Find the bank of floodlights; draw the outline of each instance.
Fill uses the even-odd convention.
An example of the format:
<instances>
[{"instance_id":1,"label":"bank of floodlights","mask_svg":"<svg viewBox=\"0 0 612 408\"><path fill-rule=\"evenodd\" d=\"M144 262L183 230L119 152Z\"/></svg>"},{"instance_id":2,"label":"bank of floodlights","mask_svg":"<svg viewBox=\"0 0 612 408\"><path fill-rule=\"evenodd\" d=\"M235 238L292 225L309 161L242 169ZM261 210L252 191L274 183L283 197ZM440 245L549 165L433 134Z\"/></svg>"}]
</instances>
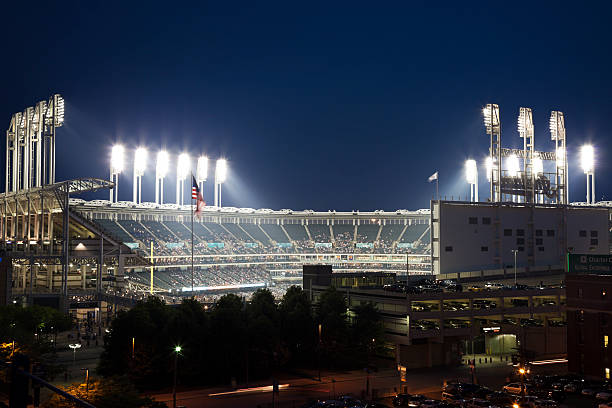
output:
<instances>
[{"instance_id":1,"label":"bank of floodlights","mask_svg":"<svg viewBox=\"0 0 612 408\"><path fill-rule=\"evenodd\" d=\"M495 203L501 199L501 185L500 187L502 163L501 150L501 133L500 112L498 104L487 104L482 110L483 116L483 120L486 132L490 137L489 154L489 158L486 164L487 168L487 178L490 183L490 200Z\"/></svg>"},{"instance_id":2,"label":"bank of floodlights","mask_svg":"<svg viewBox=\"0 0 612 408\"><path fill-rule=\"evenodd\" d=\"M119 175L124 169L124 147L121 145L114 145L111 150L110 171L110 180L115 184L114 188L110 190L110 202L118 202L118 185Z\"/></svg>"},{"instance_id":3,"label":"bank of floodlights","mask_svg":"<svg viewBox=\"0 0 612 408\"><path fill-rule=\"evenodd\" d=\"M156 166L155 179L156 183L155 188L155 204L163 204L164 190L164 180L169 170L169 156L167 152L162 150L157 153L156 162Z\"/></svg>"},{"instance_id":4,"label":"bank of floodlights","mask_svg":"<svg viewBox=\"0 0 612 408\"><path fill-rule=\"evenodd\" d=\"M227 161L224 159L219 159L216 161L215 176L215 189L214 200L215 206L220 207L222 206L221 202L222 184L226 181L227 175Z\"/></svg>"},{"instance_id":5,"label":"bank of floodlights","mask_svg":"<svg viewBox=\"0 0 612 408\"><path fill-rule=\"evenodd\" d=\"M465 170L466 180L470 187L470 202L479 202L478 193L478 174L476 161L472 159L468 159L465 164Z\"/></svg>"},{"instance_id":6,"label":"bank of floodlights","mask_svg":"<svg viewBox=\"0 0 612 408\"><path fill-rule=\"evenodd\" d=\"M186 153L182 153L178 156L177 167L176 202L177 205L184 205L184 183L185 179L189 176L191 167L190 166L190 156Z\"/></svg>"},{"instance_id":7,"label":"bank of floodlights","mask_svg":"<svg viewBox=\"0 0 612 408\"><path fill-rule=\"evenodd\" d=\"M520 163L518 158L516 155L512 155L508 157L508 173L510 177L518 177L520 169Z\"/></svg>"},{"instance_id":8,"label":"bank of floodlights","mask_svg":"<svg viewBox=\"0 0 612 408\"><path fill-rule=\"evenodd\" d=\"M134 204L139 204L142 200L142 196L141 192L142 188L142 177L146 169L147 161L147 151L144 147L140 147L135 150L134 156L133 175L133 200Z\"/></svg>"},{"instance_id":9,"label":"bank of floodlights","mask_svg":"<svg viewBox=\"0 0 612 408\"><path fill-rule=\"evenodd\" d=\"M200 156L197 161L196 174L196 180L199 185L200 191L202 191L204 182L207 180L208 172L208 157L204 156Z\"/></svg>"},{"instance_id":10,"label":"bank of floodlights","mask_svg":"<svg viewBox=\"0 0 612 408\"><path fill-rule=\"evenodd\" d=\"M586 175L586 200L587 204L593 204L596 202L595 193L595 156L594 149L592 145L584 145L581 149L580 155L581 159L581 165L585 175Z\"/></svg>"}]
</instances>

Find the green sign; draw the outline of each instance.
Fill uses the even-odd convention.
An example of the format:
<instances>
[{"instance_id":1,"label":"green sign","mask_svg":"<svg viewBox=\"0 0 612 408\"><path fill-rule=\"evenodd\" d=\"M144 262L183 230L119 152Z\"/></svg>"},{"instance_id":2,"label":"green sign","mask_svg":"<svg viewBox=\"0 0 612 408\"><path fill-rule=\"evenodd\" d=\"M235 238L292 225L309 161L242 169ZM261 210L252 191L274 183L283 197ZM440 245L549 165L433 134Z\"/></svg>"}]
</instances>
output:
<instances>
[{"instance_id":1,"label":"green sign","mask_svg":"<svg viewBox=\"0 0 612 408\"><path fill-rule=\"evenodd\" d=\"M602 275L612 274L612 255L575 254L567 254L567 270L569 273L588 274L604 274Z\"/></svg>"}]
</instances>

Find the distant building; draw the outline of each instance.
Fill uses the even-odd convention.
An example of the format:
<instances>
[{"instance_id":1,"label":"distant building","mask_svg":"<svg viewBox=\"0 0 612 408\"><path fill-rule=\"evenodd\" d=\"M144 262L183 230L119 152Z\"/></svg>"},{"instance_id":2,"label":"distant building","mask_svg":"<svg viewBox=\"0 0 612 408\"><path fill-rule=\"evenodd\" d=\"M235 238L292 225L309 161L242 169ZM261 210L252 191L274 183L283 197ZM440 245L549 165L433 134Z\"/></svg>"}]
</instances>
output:
<instances>
[{"instance_id":1,"label":"distant building","mask_svg":"<svg viewBox=\"0 0 612 408\"><path fill-rule=\"evenodd\" d=\"M612 366L612 343L608 343L612 338L612 275L567 274L566 278L567 310L567 325L568 367L570 371L593 377L599 377L610 379Z\"/></svg>"}]
</instances>

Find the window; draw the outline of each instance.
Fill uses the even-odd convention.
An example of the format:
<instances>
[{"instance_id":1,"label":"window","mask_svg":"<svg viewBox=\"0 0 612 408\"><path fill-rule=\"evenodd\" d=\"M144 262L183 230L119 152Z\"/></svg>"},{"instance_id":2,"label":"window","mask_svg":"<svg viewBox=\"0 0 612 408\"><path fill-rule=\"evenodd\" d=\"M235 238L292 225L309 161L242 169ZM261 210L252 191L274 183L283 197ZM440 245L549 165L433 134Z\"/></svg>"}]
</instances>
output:
<instances>
[{"instance_id":1,"label":"window","mask_svg":"<svg viewBox=\"0 0 612 408\"><path fill-rule=\"evenodd\" d=\"M546 249L542 246L539 246L538 249L539 252L544 252L545 250Z\"/></svg>"},{"instance_id":2,"label":"window","mask_svg":"<svg viewBox=\"0 0 612 408\"><path fill-rule=\"evenodd\" d=\"M490 225L491 223L491 218L489 217L483 217L482 220L482 224L485 225Z\"/></svg>"},{"instance_id":3,"label":"window","mask_svg":"<svg viewBox=\"0 0 612 408\"><path fill-rule=\"evenodd\" d=\"M536 230L535 235L538 236L543 236L543 231L541 230Z\"/></svg>"},{"instance_id":4,"label":"window","mask_svg":"<svg viewBox=\"0 0 612 408\"><path fill-rule=\"evenodd\" d=\"M537 238L536 241L536 245L542 245L543 243L543 239L541 238Z\"/></svg>"},{"instance_id":5,"label":"window","mask_svg":"<svg viewBox=\"0 0 612 408\"><path fill-rule=\"evenodd\" d=\"M609 340L608 335L604 335L603 338L603 342L604 348L607 348L608 346Z\"/></svg>"},{"instance_id":6,"label":"window","mask_svg":"<svg viewBox=\"0 0 612 408\"><path fill-rule=\"evenodd\" d=\"M594 230L590 231L590 235L593 239L594 238L598 237L598 231Z\"/></svg>"},{"instance_id":7,"label":"window","mask_svg":"<svg viewBox=\"0 0 612 408\"><path fill-rule=\"evenodd\" d=\"M587 235L587 231L585 230L580 230L579 233L579 237L586 237Z\"/></svg>"},{"instance_id":8,"label":"window","mask_svg":"<svg viewBox=\"0 0 612 408\"><path fill-rule=\"evenodd\" d=\"M478 218L476 217L469 217L469 224L477 224L477 222Z\"/></svg>"},{"instance_id":9,"label":"window","mask_svg":"<svg viewBox=\"0 0 612 408\"><path fill-rule=\"evenodd\" d=\"M525 241L524 238L517 238L516 243L518 245L524 245Z\"/></svg>"},{"instance_id":10,"label":"window","mask_svg":"<svg viewBox=\"0 0 612 408\"><path fill-rule=\"evenodd\" d=\"M610 368L605 368L605 377L606 379L610 379Z\"/></svg>"},{"instance_id":11,"label":"window","mask_svg":"<svg viewBox=\"0 0 612 408\"><path fill-rule=\"evenodd\" d=\"M453 251L453 247L451 246L446 246L445 249L446 252L451 252Z\"/></svg>"},{"instance_id":12,"label":"window","mask_svg":"<svg viewBox=\"0 0 612 408\"><path fill-rule=\"evenodd\" d=\"M596 238L592 239L590 241L591 246L592 245L598 245L598 239Z\"/></svg>"},{"instance_id":13,"label":"window","mask_svg":"<svg viewBox=\"0 0 612 408\"><path fill-rule=\"evenodd\" d=\"M512 236L512 230L510 229L504 229L504 236Z\"/></svg>"},{"instance_id":14,"label":"window","mask_svg":"<svg viewBox=\"0 0 612 408\"><path fill-rule=\"evenodd\" d=\"M486 246L482 246L481 248L481 252L488 252L488 247Z\"/></svg>"},{"instance_id":15,"label":"window","mask_svg":"<svg viewBox=\"0 0 612 408\"><path fill-rule=\"evenodd\" d=\"M554 237L555 235L555 230L547 230L547 237Z\"/></svg>"},{"instance_id":16,"label":"window","mask_svg":"<svg viewBox=\"0 0 612 408\"><path fill-rule=\"evenodd\" d=\"M522 229L517 229L516 234L518 236L524 236L524 230Z\"/></svg>"},{"instance_id":17,"label":"window","mask_svg":"<svg viewBox=\"0 0 612 408\"><path fill-rule=\"evenodd\" d=\"M517 248L519 252L524 252L524 247L519 247Z\"/></svg>"}]
</instances>

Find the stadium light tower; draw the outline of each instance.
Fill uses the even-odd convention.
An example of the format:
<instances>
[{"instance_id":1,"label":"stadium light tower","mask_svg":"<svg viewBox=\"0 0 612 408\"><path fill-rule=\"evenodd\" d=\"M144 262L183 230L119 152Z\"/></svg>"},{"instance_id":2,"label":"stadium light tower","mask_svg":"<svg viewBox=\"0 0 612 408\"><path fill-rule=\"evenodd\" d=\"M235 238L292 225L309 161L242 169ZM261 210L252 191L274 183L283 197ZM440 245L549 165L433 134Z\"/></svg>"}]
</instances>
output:
<instances>
[{"instance_id":1,"label":"stadium light tower","mask_svg":"<svg viewBox=\"0 0 612 408\"><path fill-rule=\"evenodd\" d=\"M156 182L155 189L155 200L156 204L163 204L163 191L164 179L168 173L169 167L169 156L167 152L162 150L157 153L156 164L156 173L155 178Z\"/></svg>"},{"instance_id":2,"label":"stadium light tower","mask_svg":"<svg viewBox=\"0 0 612 408\"><path fill-rule=\"evenodd\" d=\"M176 205L184 205L184 181L189 174L190 168L190 158L187 153L183 153L178 156L177 171L176 199Z\"/></svg>"},{"instance_id":3,"label":"stadium light tower","mask_svg":"<svg viewBox=\"0 0 612 408\"><path fill-rule=\"evenodd\" d=\"M595 204L596 201L595 196L595 172L594 174L595 167L594 148L590 145L584 145L581 149L581 163L583 170L586 175L586 204Z\"/></svg>"},{"instance_id":4,"label":"stadium light tower","mask_svg":"<svg viewBox=\"0 0 612 408\"><path fill-rule=\"evenodd\" d=\"M139 204L142 200L142 196L141 192L142 188L142 177L146 169L147 155L147 150L142 147L136 149L134 156L133 175L133 204Z\"/></svg>"},{"instance_id":5,"label":"stadium light tower","mask_svg":"<svg viewBox=\"0 0 612 408\"><path fill-rule=\"evenodd\" d=\"M500 112L498 104L488 104L482 109L484 123L487 135L490 135L489 162L491 168L490 175L486 175L490 182L490 198L491 202L497 202L501 201L501 170L502 166L501 149L501 133Z\"/></svg>"},{"instance_id":6,"label":"stadium light tower","mask_svg":"<svg viewBox=\"0 0 612 408\"><path fill-rule=\"evenodd\" d=\"M555 141L556 166L555 183L557 186L557 203L562 204L568 204L569 202L568 173L569 175L568 167L566 143L566 131L564 121L564 116L563 112L557 111L552 111L549 122L550 126L551 140Z\"/></svg>"},{"instance_id":7,"label":"stadium light tower","mask_svg":"<svg viewBox=\"0 0 612 408\"><path fill-rule=\"evenodd\" d=\"M110 202L118 202L118 185L119 175L124 169L124 147L121 145L114 145L111 150L110 173L110 180L115 184L114 188L110 190Z\"/></svg>"},{"instance_id":8,"label":"stadium light tower","mask_svg":"<svg viewBox=\"0 0 612 408\"><path fill-rule=\"evenodd\" d=\"M224 159L219 159L216 161L215 178L215 190L214 203L216 207L221 207L221 193L222 187L221 189L222 184L226 181L227 175L227 161Z\"/></svg>"},{"instance_id":9,"label":"stadium light tower","mask_svg":"<svg viewBox=\"0 0 612 408\"><path fill-rule=\"evenodd\" d=\"M199 185L200 191L203 191L203 185L206 180L207 180L208 164L208 157L204 156L200 156L198 159L197 163L196 174L196 179Z\"/></svg>"},{"instance_id":10,"label":"stadium light tower","mask_svg":"<svg viewBox=\"0 0 612 408\"><path fill-rule=\"evenodd\" d=\"M470 185L470 202L479 202L478 191L478 174L476 161L472 159L468 159L465 164L466 178L467 183Z\"/></svg>"}]
</instances>

